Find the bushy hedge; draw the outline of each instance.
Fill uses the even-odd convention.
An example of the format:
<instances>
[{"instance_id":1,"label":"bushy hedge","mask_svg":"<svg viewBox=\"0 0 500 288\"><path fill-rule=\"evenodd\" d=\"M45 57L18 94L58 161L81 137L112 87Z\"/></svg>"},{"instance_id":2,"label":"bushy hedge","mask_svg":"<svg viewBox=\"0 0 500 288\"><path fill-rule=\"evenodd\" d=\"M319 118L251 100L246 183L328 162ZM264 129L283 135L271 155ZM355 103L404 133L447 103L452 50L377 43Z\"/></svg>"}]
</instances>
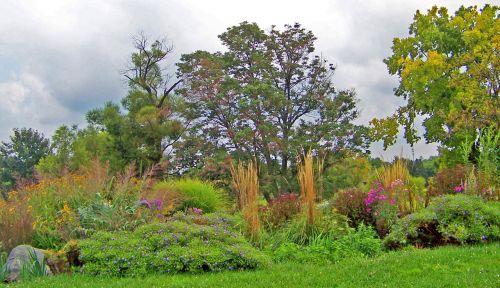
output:
<instances>
[{"instance_id":1,"label":"bushy hedge","mask_svg":"<svg viewBox=\"0 0 500 288\"><path fill-rule=\"evenodd\" d=\"M141 276L154 273L198 272L211 271L253 269L265 265L270 261L266 256L251 246L239 232L234 228L235 220L228 216L216 214L204 215L189 215L178 213L164 223L151 224L140 227L133 232L126 231L113 233L107 232L98 232L89 239L80 242L80 259L84 264L81 270L84 274L115 276Z\"/></svg>"},{"instance_id":2,"label":"bushy hedge","mask_svg":"<svg viewBox=\"0 0 500 288\"><path fill-rule=\"evenodd\" d=\"M307 245L301 245L291 242L281 244L273 253L274 260L278 262L291 261L301 263L327 263L336 262L342 259L356 257L372 257L378 255L381 251L381 241L372 227L360 224L357 230L346 235L336 240L328 239L319 239Z\"/></svg>"},{"instance_id":3,"label":"bushy hedge","mask_svg":"<svg viewBox=\"0 0 500 288\"><path fill-rule=\"evenodd\" d=\"M384 245L388 248L397 248L409 244L417 245L425 247L429 247L441 245L448 243L464 244L500 240L500 203L491 201L487 202L477 196L461 195L447 195L435 198L428 207L415 213L409 215L399 220L397 224L393 227L392 231L384 240Z\"/></svg>"}]
</instances>

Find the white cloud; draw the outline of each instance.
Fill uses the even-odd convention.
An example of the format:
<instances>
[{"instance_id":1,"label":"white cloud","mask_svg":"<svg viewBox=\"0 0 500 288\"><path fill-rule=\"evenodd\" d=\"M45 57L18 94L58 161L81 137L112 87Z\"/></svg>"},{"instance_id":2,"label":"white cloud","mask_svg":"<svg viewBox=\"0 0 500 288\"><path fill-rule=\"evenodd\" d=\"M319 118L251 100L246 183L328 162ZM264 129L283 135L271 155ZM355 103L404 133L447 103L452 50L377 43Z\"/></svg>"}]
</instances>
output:
<instances>
[{"instance_id":1,"label":"white cloud","mask_svg":"<svg viewBox=\"0 0 500 288\"><path fill-rule=\"evenodd\" d=\"M64 123L77 122L81 122L82 118L72 114L70 110L60 104L47 88L43 82L33 74L24 73L17 79L13 79L6 82L0 83L0 102L4 104L0 108L0 122L3 127L8 127L8 129L1 129L0 139L7 139L11 132L11 128L31 127L44 132L47 134L52 133L55 127L63 124L62 120L67 121Z\"/></svg>"}]
</instances>

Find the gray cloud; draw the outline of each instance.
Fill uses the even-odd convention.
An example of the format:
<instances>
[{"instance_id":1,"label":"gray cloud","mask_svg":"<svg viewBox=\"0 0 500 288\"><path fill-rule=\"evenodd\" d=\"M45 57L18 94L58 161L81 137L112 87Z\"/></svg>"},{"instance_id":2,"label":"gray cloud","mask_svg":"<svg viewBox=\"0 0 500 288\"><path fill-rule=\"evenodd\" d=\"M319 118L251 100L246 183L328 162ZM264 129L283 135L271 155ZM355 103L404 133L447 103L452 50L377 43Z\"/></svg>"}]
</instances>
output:
<instances>
[{"instance_id":1,"label":"gray cloud","mask_svg":"<svg viewBox=\"0 0 500 288\"><path fill-rule=\"evenodd\" d=\"M182 53L188 53L198 49L212 51L222 49L217 36L231 26L243 21L257 22L263 29L267 29L273 24L280 26L287 23L298 22L314 32L318 39L316 52L338 66L335 82L339 88L355 88L360 99L360 107L363 112L359 122L366 123L374 117L388 116L403 101L393 96L393 89L397 84L397 78L390 76L381 60L390 55L392 38L406 35L416 9L427 10L434 4L448 7L452 12L460 5L483 5L482 1L398 1L394 0L378 1L272 1L205 1L199 0L149 1L54 1L39 1L7 0L2 3L2 16L0 20L0 118L0 140L7 140L13 127L33 127L49 135L61 124L83 124L85 112L108 101L118 101L126 92L126 84L119 72L126 67L132 48L131 36L142 30L153 38L167 37L174 45L175 49L171 56L170 67L173 71L175 63ZM374 154L389 159L400 153L401 143L384 152L379 143L372 146ZM415 148L415 154L427 156L435 153L435 145L420 143Z\"/></svg>"}]
</instances>

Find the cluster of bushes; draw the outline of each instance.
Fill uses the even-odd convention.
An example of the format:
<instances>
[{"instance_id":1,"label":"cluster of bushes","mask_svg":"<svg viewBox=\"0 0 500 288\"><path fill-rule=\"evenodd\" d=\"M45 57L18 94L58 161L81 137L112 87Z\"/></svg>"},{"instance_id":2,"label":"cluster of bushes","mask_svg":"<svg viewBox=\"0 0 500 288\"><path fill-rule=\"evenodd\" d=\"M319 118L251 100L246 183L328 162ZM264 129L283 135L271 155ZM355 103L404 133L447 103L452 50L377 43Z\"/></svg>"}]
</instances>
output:
<instances>
[{"instance_id":1,"label":"cluster of bushes","mask_svg":"<svg viewBox=\"0 0 500 288\"><path fill-rule=\"evenodd\" d=\"M324 200L316 193L321 187L321 162L315 163L310 152L299 165L297 175L300 193L283 193L266 202L259 193L259 179L256 170L242 168L238 186L245 188L238 192L240 199L231 199L228 193L207 182L194 179L153 180L130 173L111 175L105 166L98 162L90 169L56 178L45 178L10 193L7 200L0 200L0 242L6 252L22 242L44 249L61 249L69 240L78 239L76 262L84 265L76 270L86 274L113 276L142 276L152 273L196 272L251 269L266 266L269 262L334 263L346 258L378 256L383 249L401 248L406 245L429 247L447 244L465 244L500 240L500 206L494 195L491 182L480 182L479 171L461 166L443 169L426 183L425 179L411 176L407 167L401 160L373 170L366 183L356 179L357 186L336 191L330 199ZM445 175L463 175L464 180L448 179ZM225 214L236 206L235 201L240 208L233 215Z\"/></svg>"},{"instance_id":2,"label":"cluster of bushes","mask_svg":"<svg viewBox=\"0 0 500 288\"><path fill-rule=\"evenodd\" d=\"M458 244L474 243L500 240L500 203L495 201L488 202L477 196L462 195L447 195L432 199L432 203L424 209L400 219L392 228L391 232L384 240L384 245L390 248L399 247L408 244L424 247L431 247L449 243Z\"/></svg>"},{"instance_id":3,"label":"cluster of bushes","mask_svg":"<svg viewBox=\"0 0 500 288\"><path fill-rule=\"evenodd\" d=\"M20 244L29 244L42 249L61 249L70 239L79 239L88 237L98 231L131 231L140 226L170 215L178 211L183 211L195 207L207 212L224 211L226 200L223 193L208 183L197 180L186 179L155 182L148 178L136 177L134 172L111 175L107 166L96 160L90 168L55 178L43 178L35 184L27 185L9 193L7 199L0 199L0 240L7 251Z\"/></svg>"},{"instance_id":4,"label":"cluster of bushes","mask_svg":"<svg viewBox=\"0 0 500 288\"><path fill-rule=\"evenodd\" d=\"M156 273L196 272L231 270L253 269L267 265L270 261L267 256L253 247L235 227L236 221L230 216L219 214L212 214L204 215L192 212L188 214L177 212L169 221L144 225L133 231L109 232L98 232L89 239L80 241L80 258L84 264L81 268L82 273L94 275L121 276L142 276L147 274Z\"/></svg>"}]
</instances>

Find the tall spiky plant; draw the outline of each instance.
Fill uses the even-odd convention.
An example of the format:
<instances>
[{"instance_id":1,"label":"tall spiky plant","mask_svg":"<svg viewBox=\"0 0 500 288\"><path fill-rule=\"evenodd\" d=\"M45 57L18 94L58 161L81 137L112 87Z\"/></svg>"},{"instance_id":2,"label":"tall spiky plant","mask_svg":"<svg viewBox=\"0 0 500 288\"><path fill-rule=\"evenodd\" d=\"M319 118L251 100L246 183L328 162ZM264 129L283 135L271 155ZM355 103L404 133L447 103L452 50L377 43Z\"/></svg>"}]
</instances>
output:
<instances>
[{"instance_id":1,"label":"tall spiky plant","mask_svg":"<svg viewBox=\"0 0 500 288\"><path fill-rule=\"evenodd\" d=\"M233 185L237 192L238 192L239 204L241 210L248 227L248 233L254 241L258 241L260 233L260 224L258 214L258 207L259 187L258 172L256 166L253 161L250 161L246 169L242 163L238 164L237 169L231 164L231 172Z\"/></svg>"},{"instance_id":2,"label":"tall spiky plant","mask_svg":"<svg viewBox=\"0 0 500 288\"><path fill-rule=\"evenodd\" d=\"M376 178L388 193L389 200L398 199L398 204L400 212L406 213L411 211L415 204L415 198L411 189L408 189L410 177L411 177L408 169L404 161L400 157L391 165L383 166L376 171ZM397 187L396 183L400 183L403 187Z\"/></svg>"},{"instance_id":3,"label":"tall spiky plant","mask_svg":"<svg viewBox=\"0 0 500 288\"><path fill-rule=\"evenodd\" d=\"M318 157L317 162L317 190L317 200L319 201L323 200L324 192L324 179L323 175L324 165L324 157Z\"/></svg>"},{"instance_id":4,"label":"tall spiky plant","mask_svg":"<svg viewBox=\"0 0 500 288\"><path fill-rule=\"evenodd\" d=\"M316 197L315 184L313 158L311 150L306 154L305 154L301 164L299 164L298 169L298 180L300 188L300 194L303 208L304 206L307 210L307 222L309 226L313 225L315 221L315 203Z\"/></svg>"}]
</instances>

